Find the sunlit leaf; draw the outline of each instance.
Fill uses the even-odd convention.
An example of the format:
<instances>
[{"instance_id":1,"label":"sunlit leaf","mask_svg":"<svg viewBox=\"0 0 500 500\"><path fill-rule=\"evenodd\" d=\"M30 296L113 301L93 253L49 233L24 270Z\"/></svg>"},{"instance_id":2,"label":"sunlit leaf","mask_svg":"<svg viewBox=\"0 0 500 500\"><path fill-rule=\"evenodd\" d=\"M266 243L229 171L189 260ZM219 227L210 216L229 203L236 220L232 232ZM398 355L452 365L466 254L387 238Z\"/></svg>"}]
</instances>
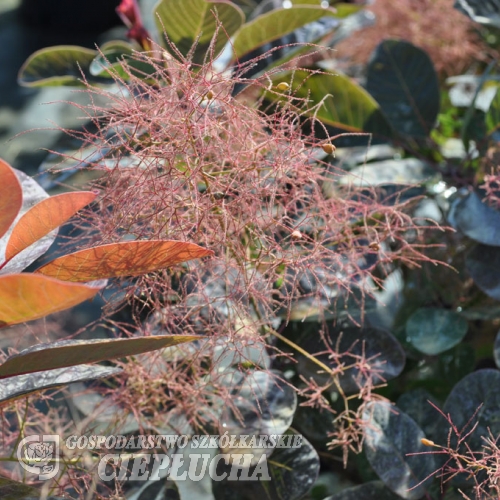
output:
<instances>
[{"instance_id":1,"label":"sunlit leaf","mask_svg":"<svg viewBox=\"0 0 500 500\"><path fill-rule=\"evenodd\" d=\"M12 274L0 276L0 326L10 325L33 320L71 307L92 297L99 291L100 287L65 282L46 276L31 274Z\"/></svg>"},{"instance_id":2,"label":"sunlit leaf","mask_svg":"<svg viewBox=\"0 0 500 500\"><path fill-rule=\"evenodd\" d=\"M13 169L4 161L0 159L0 237L2 237L7 231L13 222L21 208L22 204L22 191L20 183Z\"/></svg>"},{"instance_id":3,"label":"sunlit leaf","mask_svg":"<svg viewBox=\"0 0 500 500\"><path fill-rule=\"evenodd\" d=\"M466 320L456 312L444 309L434 308L421 308L411 315L406 324L406 333L413 346L422 353L433 356L441 353L457 345L463 338L467 332L468 328L468 324Z\"/></svg>"},{"instance_id":4,"label":"sunlit leaf","mask_svg":"<svg viewBox=\"0 0 500 500\"><path fill-rule=\"evenodd\" d=\"M500 127L500 88L496 92L494 97L485 116L486 126L487 133L490 134L496 130Z\"/></svg>"},{"instance_id":5,"label":"sunlit leaf","mask_svg":"<svg viewBox=\"0 0 500 500\"><path fill-rule=\"evenodd\" d=\"M214 56L222 51L228 40L238 29L244 21L244 15L240 8L226 0L160 0L156 6L154 14L159 33L166 33L168 38L184 56L188 55L195 42L197 43L192 59L193 63L202 63L205 57L211 58L207 53L213 38L217 30L217 23L221 23L224 29L219 31L214 44ZM165 47L170 50L168 42Z\"/></svg>"},{"instance_id":6,"label":"sunlit leaf","mask_svg":"<svg viewBox=\"0 0 500 500\"><path fill-rule=\"evenodd\" d=\"M53 196L46 199L37 204L22 216L16 224L7 244L5 259L9 260L17 254L55 229L65 222L79 210L94 200L97 194L90 192L73 192Z\"/></svg>"},{"instance_id":7,"label":"sunlit leaf","mask_svg":"<svg viewBox=\"0 0 500 500\"><path fill-rule=\"evenodd\" d=\"M481 290L489 296L500 301L500 248L496 246L491 246L476 244L466 257L466 268L476 284Z\"/></svg>"},{"instance_id":8,"label":"sunlit leaf","mask_svg":"<svg viewBox=\"0 0 500 500\"><path fill-rule=\"evenodd\" d=\"M70 383L79 382L116 375L122 371L120 368L95 365L82 365L68 367L31 374L20 375L4 379L0 385L0 403L9 402L32 393L51 388L62 386Z\"/></svg>"},{"instance_id":9,"label":"sunlit leaf","mask_svg":"<svg viewBox=\"0 0 500 500\"><path fill-rule=\"evenodd\" d=\"M368 65L367 72L366 89L378 103L391 124L398 133L415 137L424 137L428 135L435 125L440 103L440 94L438 78L431 60L426 52L408 42L400 40L385 40L378 45L373 54Z\"/></svg>"},{"instance_id":10,"label":"sunlit leaf","mask_svg":"<svg viewBox=\"0 0 500 500\"><path fill-rule=\"evenodd\" d=\"M455 198L450 204L450 209L448 215L448 219L454 228L459 230L468 237L476 241L485 245L500 246L500 212L484 203L475 191L460 191Z\"/></svg>"},{"instance_id":11,"label":"sunlit leaf","mask_svg":"<svg viewBox=\"0 0 500 500\"><path fill-rule=\"evenodd\" d=\"M123 61L125 56L129 56L133 54L133 46L125 42L113 42L101 47L101 53L97 54L89 66L89 71L93 76L110 77L113 75L109 71L111 68L118 73L121 78L128 78L126 72L121 69Z\"/></svg>"},{"instance_id":12,"label":"sunlit leaf","mask_svg":"<svg viewBox=\"0 0 500 500\"><path fill-rule=\"evenodd\" d=\"M97 55L90 65L89 70L92 75L107 78L113 78L115 74L120 78L126 81L130 79L131 75L141 78L145 78L156 73L159 70L143 59L139 53L134 52L133 47L128 43L115 41L117 42L109 42L101 47L101 53Z\"/></svg>"},{"instance_id":13,"label":"sunlit leaf","mask_svg":"<svg viewBox=\"0 0 500 500\"><path fill-rule=\"evenodd\" d=\"M339 179L340 183L345 185L364 186L370 186L394 184L409 185L414 185L422 183L431 177L435 173L429 164L416 158L407 158L398 160L390 159L372 162L361 166L355 167Z\"/></svg>"},{"instance_id":14,"label":"sunlit leaf","mask_svg":"<svg viewBox=\"0 0 500 500\"><path fill-rule=\"evenodd\" d=\"M85 282L105 278L125 276L134 276L151 272L193 259L213 255L212 251L191 243L176 241L130 241L103 245L83 250L60 257L39 268L37 272L66 281L78 281Z\"/></svg>"},{"instance_id":15,"label":"sunlit leaf","mask_svg":"<svg viewBox=\"0 0 500 500\"><path fill-rule=\"evenodd\" d=\"M421 482L435 471L434 456L430 454L408 455L429 450L420 441L425 437L423 432L411 418L396 408L385 402L370 402L362 415L367 423L365 430L365 449L368 460L382 481L394 492L404 499L415 500L419 499L426 493L430 480Z\"/></svg>"},{"instance_id":16,"label":"sunlit leaf","mask_svg":"<svg viewBox=\"0 0 500 500\"><path fill-rule=\"evenodd\" d=\"M478 23L495 27L500 28L500 0L455 0L454 7L468 16L474 21Z\"/></svg>"},{"instance_id":17,"label":"sunlit leaf","mask_svg":"<svg viewBox=\"0 0 500 500\"><path fill-rule=\"evenodd\" d=\"M312 73L302 70L293 72L293 81L291 73L278 75L272 80L275 84L282 81L291 84L293 96L305 99L310 99L309 108L317 104L322 104L309 113L325 123L348 131L359 132L370 132L388 137L392 136L392 131L378 104L363 88L348 77L336 71L335 74Z\"/></svg>"},{"instance_id":18,"label":"sunlit leaf","mask_svg":"<svg viewBox=\"0 0 500 500\"><path fill-rule=\"evenodd\" d=\"M265 44L273 41L289 33L306 24L326 16L335 16L335 11L331 9L325 9L320 6L308 5L302 5L300 6L294 6L288 9L277 9L259 16L255 19L243 25L235 35L233 43L234 57L239 58L259 47Z\"/></svg>"},{"instance_id":19,"label":"sunlit leaf","mask_svg":"<svg viewBox=\"0 0 500 500\"><path fill-rule=\"evenodd\" d=\"M27 212L34 206L46 199L50 196L35 180L19 170L15 170L16 175L21 184L23 196L22 206L13 224L5 234L0 239L0 260L5 255L9 239L17 223L22 217ZM52 244L57 234L57 228L41 238L33 245L26 248L7 262L0 270L0 275L15 273L20 272L45 253Z\"/></svg>"},{"instance_id":20,"label":"sunlit leaf","mask_svg":"<svg viewBox=\"0 0 500 500\"><path fill-rule=\"evenodd\" d=\"M68 340L36 345L8 358L0 367L0 378L52 369L125 357L200 339L200 336L178 335L168 336L162 335L133 338L113 339Z\"/></svg>"},{"instance_id":21,"label":"sunlit leaf","mask_svg":"<svg viewBox=\"0 0 500 500\"><path fill-rule=\"evenodd\" d=\"M20 69L18 80L21 85L29 87L52 86L60 86L64 85L79 86L85 86L82 82L82 73L91 77L89 70L90 65L98 53L97 51L78 46L62 45L52 47L44 48L33 53L26 61Z\"/></svg>"}]
</instances>

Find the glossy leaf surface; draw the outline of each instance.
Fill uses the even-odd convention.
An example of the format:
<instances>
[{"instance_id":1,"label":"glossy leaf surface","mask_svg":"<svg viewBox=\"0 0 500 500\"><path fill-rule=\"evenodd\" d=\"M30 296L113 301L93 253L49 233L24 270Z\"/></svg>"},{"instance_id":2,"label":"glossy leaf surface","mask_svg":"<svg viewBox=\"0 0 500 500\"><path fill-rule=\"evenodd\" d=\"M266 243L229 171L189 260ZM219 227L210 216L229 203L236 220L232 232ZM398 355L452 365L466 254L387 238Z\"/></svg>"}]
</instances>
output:
<instances>
[{"instance_id":1,"label":"glossy leaf surface","mask_svg":"<svg viewBox=\"0 0 500 500\"><path fill-rule=\"evenodd\" d=\"M17 223L22 217L22 216L36 205L49 197L48 193L32 178L18 170L14 170L17 177L21 185L23 196L22 206L13 224L0 240L0 259L3 260L7 250L8 241ZM8 261L0 270L0 275L20 272L27 267L47 251L54 241L57 234L57 228L41 238L34 244L23 250Z\"/></svg>"},{"instance_id":2,"label":"glossy leaf surface","mask_svg":"<svg viewBox=\"0 0 500 500\"><path fill-rule=\"evenodd\" d=\"M429 392L422 388L418 388L404 392L397 401L397 405L400 410L413 419L422 430L426 436L432 436L433 434L436 423L436 409L428 402L432 402L438 406L438 403Z\"/></svg>"},{"instance_id":3,"label":"glossy leaf surface","mask_svg":"<svg viewBox=\"0 0 500 500\"><path fill-rule=\"evenodd\" d=\"M262 15L242 26L240 30L236 33L233 44L234 54L234 58L240 58L257 48L278 39L287 34L290 33L306 24L326 16L335 16L335 12L330 9L325 9L319 6L312 5L308 6L302 5L284 9L277 9Z\"/></svg>"},{"instance_id":4,"label":"glossy leaf surface","mask_svg":"<svg viewBox=\"0 0 500 500\"><path fill-rule=\"evenodd\" d=\"M435 470L434 458L432 454L412 455L407 454L428 451L420 440L425 437L423 432L411 418L396 408L385 402L374 402L368 404L363 416L367 422L365 442L365 449L368 460L373 468L387 487L404 499L415 500L419 499L426 493L429 480L417 486L422 481Z\"/></svg>"},{"instance_id":5,"label":"glossy leaf surface","mask_svg":"<svg viewBox=\"0 0 500 500\"><path fill-rule=\"evenodd\" d=\"M345 489L338 493L323 499L326 500L400 500L401 498L386 487L382 481L371 481L360 485Z\"/></svg>"},{"instance_id":6,"label":"glossy leaf surface","mask_svg":"<svg viewBox=\"0 0 500 500\"><path fill-rule=\"evenodd\" d=\"M259 480L219 481L213 483L216 498L245 498L275 500L297 500L301 498L309 491L317 479L319 471L319 457L317 451L303 436L301 447L293 448L277 448L267 461L266 471L268 471L270 480ZM216 471L219 476L225 473L229 476L232 468L220 459ZM256 473L256 469L249 468L248 472L244 470L241 477L249 478ZM290 431L286 434L296 434Z\"/></svg>"},{"instance_id":7,"label":"glossy leaf surface","mask_svg":"<svg viewBox=\"0 0 500 500\"><path fill-rule=\"evenodd\" d=\"M441 353L457 345L463 338L467 332L468 328L468 323L463 317L453 311L436 308L421 308L411 315L406 324L406 332L409 339L413 346L422 353L433 356Z\"/></svg>"},{"instance_id":8,"label":"glossy leaf surface","mask_svg":"<svg viewBox=\"0 0 500 500\"><path fill-rule=\"evenodd\" d=\"M94 296L100 289L99 287L60 281L51 277L32 274L8 274L0 277L0 327L29 321L43 317L49 314L69 308Z\"/></svg>"},{"instance_id":9,"label":"glossy leaf surface","mask_svg":"<svg viewBox=\"0 0 500 500\"><path fill-rule=\"evenodd\" d=\"M476 284L481 290L489 296L500 301L500 248L496 246L491 246L476 244L466 257L466 268Z\"/></svg>"},{"instance_id":10,"label":"glossy leaf surface","mask_svg":"<svg viewBox=\"0 0 500 500\"><path fill-rule=\"evenodd\" d=\"M476 192L464 190L459 192L457 196L450 204L450 209L448 215L448 220L453 227L472 239L485 245L500 246L500 212L484 203Z\"/></svg>"},{"instance_id":11,"label":"glossy leaf surface","mask_svg":"<svg viewBox=\"0 0 500 500\"><path fill-rule=\"evenodd\" d=\"M21 397L47 389L62 386L70 383L79 382L115 375L121 372L121 368L109 367L105 367L97 365L82 365L69 367L32 374L28 374L11 377L3 380L0 386L0 403L12 401Z\"/></svg>"},{"instance_id":12,"label":"glossy leaf surface","mask_svg":"<svg viewBox=\"0 0 500 500\"><path fill-rule=\"evenodd\" d=\"M213 255L212 251L191 243L175 241L130 241L99 246L83 250L60 257L38 269L37 272L66 281L78 281L83 282L106 278L126 276L134 276L151 272L193 259Z\"/></svg>"},{"instance_id":13,"label":"glossy leaf surface","mask_svg":"<svg viewBox=\"0 0 500 500\"><path fill-rule=\"evenodd\" d=\"M290 386L280 381L281 373L269 372L256 370L244 376L236 372L230 381L233 386L232 395L232 404L224 408L219 425L230 433L239 434L283 434L291 425L297 404L297 395Z\"/></svg>"},{"instance_id":14,"label":"glossy leaf surface","mask_svg":"<svg viewBox=\"0 0 500 500\"><path fill-rule=\"evenodd\" d=\"M20 183L13 169L4 161L0 159L0 238L5 234L15 219L22 206L22 191Z\"/></svg>"},{"instance_id":15,"label":"glossy leaf surface","mask_svg":"<svg viewBox=\"0 0 500 500\"><path fill-rule=\"evenodd\" d=\"M20 69L18 81L21 85L29 87L54 86L70 85L73 86L85 86L82 82L82 73L90 75L88 70L91 63L98 53L94 50L89 49L82 47L66 45L61 45L42 49L35 52L29 57Z\"/></svg>"},{"instance_id":16,"label":"glossy leaf surface","mask_svg":"<svg viewBox=\"0 0 500 500\"><path fill-rule=\"evenodd\" d=\"M497 90L485 116L486 128L487 133L490 134L497 130L500 125L500 90Z\"/></svg>"},{"instance_id":17,"label":"glossy leaf surface","mask_svg":"<svg viewBox=\"0 0 500 500\"><path fill-rule=\"evenodd\" d=\"M500 330L495 337L494 348L494 353L493 351L495 363L500 369Z\"/></svg>"},{"instance_id":18,"label":"glossy leaf surface","mask_svg":"<svg viewBox=\"0 0 500 500\"><path fill-rule=\"evenodd\" d=\"M244 21L244 16L240 8L227 0L160 0L155 9L155 18L159 33L166 33L168 38L184 56L188 55L196 41L197 45L194 49L192 61L201 64L206 56L210 60L209 48L217 29L217 23L220 22L225 29L218 32L214 45L214 55L218 54L224 47L228 41L227 37L233 35ZM167 42L165 46L167 50L171 50Z\"/></svg>"},{"instance_id":19,"label":"glossy leaf surface","mask_svg":"<svg viewBox=\"0 0 500 500\"><path fill-rule=\"evenodd\" d=\"M6 260L9 260L23 250L57 228L71 217L79 210L94 200L97 194L90 192L75 192L57 195L47 198L34 206L20 218L15 225L14 229L10 236L6 250Z\"/></svg>"},{"instance_id":20,"label":"glossy leaf surface","mask_svg":"<svg viewBox=\"0 0 500 500\"><path fill-rule=\"evenodd\" d=\"M488 437L490 432L495 437L500 434L500 421L497 417L500 413L500 371L493 369L482 369L469 374L456 384L449 395L443 407L443 413L451 415L453 423L458 429L469 432L477 421L477 426L467 441L471 449L475 451L481 450L485 444L484 438ZM441 421L442 436L440 444L445 444L449 426L443 417ZM457 439L452 434L452 447ZM477 410L476 417L471 420Z\"/></svg>"},{"instance_id":21,"label":"glossy leaf surface","mask_svg":"<svg viewBox=\"0 0 500 500\"><path fill-rule=\"evenodd\" d=\"M290 83L293 89L292 96L311 99L311 105L322 103L314 112L318 119L327 124L349 131L358 132L362 131L375 133L379 135L392 136L392 131L378 104L364 89L348 77L338 72L334 74L326 74L322 73L312 74L302 69L293 73L293 82L290 74L278 75L274 80L275 85L282 81Z\"/></svg>"},{"instance_id":22,"label":"glossy leaf surface","mask_svg":"<svg viewBox=\"0 0 500 500\"><path fill-rule=\"evenodd\" d=\"M17 354L8 358L0 367L0 378L16 375L77 365L84 363L91 363L125 357L201 339L199 336L184 336L180 335L170 336L151 336L135 338L115 339L66 340L45 344L39 344L24 350Z\"/></svg>"},{"instance_id":23,"label":"glossy leaf surface","mask_svg":"<svg viewBox=\"0 0 500 500\"><path fill-rule=\"evenodd\" d=\"M455 0L454 7L456 8L468 16L474 21L478 23L495 27L500 28L500 0Z\"/></svg>"},{"instance_id":24,"label":"glossy leaf surface","mask_svg":"<svg viewBox=\"0 0 500 500\"><path fill-rule=\"evenodd\" d=\"M424 137L428 135L435 125L440 103L440 95L438 78L432 62L426 52L408 42L399 40L384 40L377 47L371 57L367 71L366 89L378 103L391 124L400 134L415 137Z\"/></svg>"}]
</instances>

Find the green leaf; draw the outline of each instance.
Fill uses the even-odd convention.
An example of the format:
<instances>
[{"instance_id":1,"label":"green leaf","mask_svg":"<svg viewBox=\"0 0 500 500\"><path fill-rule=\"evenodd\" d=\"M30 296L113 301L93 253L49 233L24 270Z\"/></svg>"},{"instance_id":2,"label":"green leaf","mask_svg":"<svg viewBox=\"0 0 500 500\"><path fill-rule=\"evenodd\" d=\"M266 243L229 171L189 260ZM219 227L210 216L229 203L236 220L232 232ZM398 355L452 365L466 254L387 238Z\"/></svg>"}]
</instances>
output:
<instances>
[{"instance_id":1,"label":"green leaf","mask_svg":"<svg viewBox=\"0 0 500 500\"><path fill-rule=\"evenodd\" d=\"M362 416L367 422L365 429L365 449L368 460L373 468L387 487L404 499L413 500L419 499L425 494L430 480L421 482L435 470L434 456L430 454L407 455L428 451L420 440L425 437L423 432L411 418L390 404L383 402L369 402Z\"/></svg>"},{"instance_id":2,"label":"green leaf","mask_svg":"<svg viewBox=\"0 0 500 500\"><path fill-rule=\"evenodd\" d=\"M325 9L319 6L305 5L301 6L295 6L288 9L277 9L262 15L250 22L243 25L234 37L233 47L234 51L234 58L240 58L255 49L267 43L269 43L309 23L326 16L336 17L334 9Z\"/></svg>"},{"instance_id":3,"label":"green leaf","mask_svg":"<svg viewBox=\"0 0 500 500\"><path fill-rule=\"evenodd\" d=\"M110 78L113 74L109 70L114 70L121 77L128 80L128 74L122 69L123 61L126 56L130 56L135 52L131 45L124 42L110 42L101 48L101 53L98 53L90 64L89 69L91 75Z\"/></svg>"},{"instance_id":4,"label":"green leaf","mask_svg":"<svg viewBox=\"0 0 500 500\"><path fill-rule=\"evenodd\" d=\"M367 74L366 89L379 104L391 124L400 134L415 137L426 137L434 127L439 110L440 100L439 82L435 69L427 53L408 42L397 40L385 40L378 45L373 54L368 65Z\"/></svg>"},{"instance_id":5,"label":"green leaf","mask_svg":"<svg viewBox=\"0 0 500 500\"><path fill-rule=\"evenodd\" d=\"M432 308L421 308L411 315L406 324L406 333L413 346L422 353L433 356L441 353L457 345L463 338L467 332L468 328L468 322L456 312L444 309Z\"/></svg>"},{"instance_id":6,"label":"green leaf","mask_svg":"<svg viewBox=\"0 0 500 500\"><path fill-rule=\"evenodd\" d=\"M97 365L86 365L80 364L80 365L41 372L16 376L4 379L0 385L0 403L10 402L21 397L47 389L58 387L71 383L84 381L116 375L122 371L120 368L112 367L105 367Z\"/></svg>"},{"instance_id":7,"label":"green leaf","mask_svg":"<svg viewBox=\"0 0 500 500\"><path fill-rule=\"evenodd\" d=\"M17 354L10 357L0 367L0 378L53 369L114 359L143 353L201 339L201 336L177 335L170 336L160 335L134 338L116 339L68 340L36 345L26 349Z\"/></svg>"},{"instance_id":8,"label":"green leaf","mask_svg":"<svg viewBox=\"0 0 500 500\"><path fill-rule=\"evenodd\" d=\"M498 89L493 99L487 112L485 117L487 134L490 134L497 130L500 126L500 89Z\"/></svg>"},{"instance_id":9,"label":"green leaf","mask_svg":"<svg viewBox=\"0 0 500 500\"><path fill-rule=\"evenodd\" d=\"M114 78L116 76L126 81L130 79L131 75L139 78L146 79L159 71L151 64L146 62L144 54L134 51L132 46L123 42L110 42L102 47L101 53L96 56L90 65L89 70L92 75L105 78Z\"/></svg>"},{"instance_id":10,"label":"green leaf","mask_svg":"<svg viewBox=\"0 0 500 500\"><path fill-rule=\"evenodd\" d=\"M59 86L85 86L82 82L82 74L87 77L91 77L89 69L91 63L98 53L97 51L81 47L80 46L57 46L45 48L34 52L26 61L20 69L18 80L21 85L28 87Z\"/></svg>"},{"instance_id":11,"label":"green leaf","mask_svg":"<svg viewBox=\"0 0 500 500\"><path fill-rule=\"evenodd\" d=\"M192 62L199 65L206 57L210 58L208 51L213 38L217 31L219 21L224 29L219 30L214 45L214 57L220 53L228 41L227 37L233 35L244 22L244 15L240 8L226 0L160 0L155 8L155 18L159 32L165 34L185 58L189 54L196 42L197 44L192 55ZM167 50L174 52L167 42L165 46Z\"/></svg>"},{"instance_id":12,"label":"green leaf","mask_svg":"<svg viewBox=\"0 0 500 500\"><path fill-rule=\"evenodd\" d=\"M308 105L309 110L312 106L322 103L319 107L308 113L313 114L322 122L351 132L369 132L379 135L390 137L393 133L388 122L382 113L380 107L372 97L360 86L348 77L342 74L312 73L303 69L292 73L278 75L272 80L276 84L284 80L292 86L292 95L299 98L312 100Z\"/></svg>"}]
</instances>

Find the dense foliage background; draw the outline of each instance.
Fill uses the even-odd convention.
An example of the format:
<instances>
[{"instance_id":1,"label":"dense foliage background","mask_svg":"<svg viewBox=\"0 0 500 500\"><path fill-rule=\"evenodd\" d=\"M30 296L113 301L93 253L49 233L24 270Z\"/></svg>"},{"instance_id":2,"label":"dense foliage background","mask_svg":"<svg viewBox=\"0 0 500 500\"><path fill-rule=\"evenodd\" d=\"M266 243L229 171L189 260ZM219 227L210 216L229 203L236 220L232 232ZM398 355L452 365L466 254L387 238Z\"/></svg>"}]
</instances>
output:
<instances>
[{"instance_id":1,"label":"dense foliage background","mask_svg":"<svg viewBox=\"0 0 500 500\"><path fill-rule=\"evenodd\" d=\"M500 338L497 334L500 311L500 183L498 166L499 82L497 66L500 6L496 1L409 0L341 3L311 0L257 1L162 0L158 3L123 0L116 9L127 29L98 46L56 45L33 52L18 71L22 88L78 87L85 99L67 99L82 119L80 126L59 124L66 137L45 156L34 181L2 161L1 235L0 320L6 334L0 360L4 478L0 484L19 499L39 495L22 475L14 457L16 445L25 434L217 434L224 429L236 434L302 434L302 448L266 450L272 482L191 481L101 482L95 480L96 453L61 452L68 461L55 480L42 484L42 497L157 499L309 498L326 500L498 498ZM25 326L11 326L69 307L102 290L81 330L66 312ZM76 214L44 258L59 225ZM43 287L43 293L25 294L25 279ZM56 294L72 288L76 298L59 303ZM74 382L64 391L44 391L62 383ZM14 268L15 255L33 251ZM113 277L109 284L91 282Z\"/></svg>"}]
</instances>

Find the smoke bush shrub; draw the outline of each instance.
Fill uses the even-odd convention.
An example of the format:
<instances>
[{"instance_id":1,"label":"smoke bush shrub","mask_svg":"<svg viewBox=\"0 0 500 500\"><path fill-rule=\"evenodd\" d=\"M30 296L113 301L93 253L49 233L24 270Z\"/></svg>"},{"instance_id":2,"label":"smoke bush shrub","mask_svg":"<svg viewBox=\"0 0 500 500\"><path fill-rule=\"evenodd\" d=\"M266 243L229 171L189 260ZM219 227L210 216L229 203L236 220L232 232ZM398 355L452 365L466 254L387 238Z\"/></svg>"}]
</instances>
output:
<instances>
[{"instance_id":1,"label":"smoke bush shrub","mask_svg":"<svg viewBox=\"0 0 500 500\"><path fill-rule=\"evenodd\" d=\"M343 306L349 297L361 306L397 262L414 266L429 259L424 253L423 231L430 225L409 215L416 199L403 201L401 193L387 194L382 190L338 183L343 172L330 164L325 152L332 151L331 140L321 141L303 131L304 121L317 122L305 115L309 102L287 94L288 85L271 88L268 76L252 81L244 95L264 95L254 103L232 94L236 83L250 84L241 77L214 73L211 64L196 66L179 56L178 61L159 49L155 54L135 54L137 58L155 69L147 79L135 77L126 64L127 81L114 74L120 90L111 92L89 86L88 93L107 97L110 106L82 108L98 131L69 132L106 158L89 166L103 175L91 187L99 191L98 210L87 210L82 217L80 245L108 243L121 239L169 238L193 241L216 252L203 266L189 265L182 274L165 272L148 275L131 284L125 282L122 297L133 298L140 327L146 332L205 334L210 338L188 362L176 354L165 378L159 361L128 370L127 393L118 390L113 396L130 409L138 409L135 387L146 387L140 405L158 416L157 400L162 399L161 408L182 407L192 424L203 426L207 417L199 408L212 405L214 392L230 403L229 391L218 383L217 363L207 364L206 359L225 342L227 349L239 351L239 358L227 363L244 369L249 349L258 350L261 366L267 369L265 345L275 357L276 328L291 318L351 315ZM108 303L108 314L120 307L119 300ZM161 398L155 391L161 379Z\"/></svg>"},{"instance_id":2,"label":"smoke bush shrub","mask_svg":"<svg viewBox=\"0 0 500 500\"><path fill-rule=\"evenodd\" d=\"M489 50L487 46L476 33L474 24L462 14L453 8L453 0L378 0L367 8L376 15L376 22L374 26L367 28L338 45L339 56L351 58L355 63L366 63L375 47L383 40L389 38L398 38L409 41L423 49L429 54L439 74L443 77L457 75L469 68L473 61L480 59L487 60L486 54Z\"/></svg>"}]
</instances>

